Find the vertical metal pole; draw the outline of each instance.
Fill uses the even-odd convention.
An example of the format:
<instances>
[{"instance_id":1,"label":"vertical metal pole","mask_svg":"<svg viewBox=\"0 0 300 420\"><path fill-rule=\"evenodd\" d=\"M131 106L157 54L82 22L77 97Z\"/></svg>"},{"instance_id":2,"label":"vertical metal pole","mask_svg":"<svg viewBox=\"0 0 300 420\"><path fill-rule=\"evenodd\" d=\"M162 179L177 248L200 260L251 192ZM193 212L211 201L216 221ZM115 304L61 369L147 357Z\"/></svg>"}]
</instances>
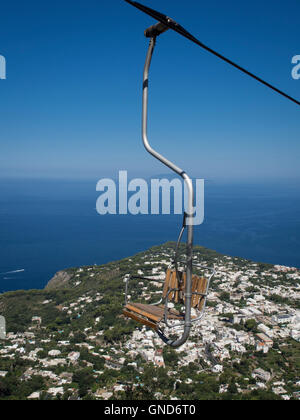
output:
<instances>
[{"instance_id":1,"label":"vertical metal pole","mask_svg":"<svg viewBox=\"0 0 300 420\"><path fill-rule=\"evenodd\" d=\"M188 339L190 334L190 330L192 325L191 318L192 283L193 261L193 240L194 232L193 217L194 195L193 183L190 177L181 169L156 151L150 146L147 134L148 122L148 107L149 85L149 71L156 42L156 37L151 38L146 60L144 71L143 86L143 111L142 132L143 142L146 149L151 155L168 167L182 178L187 186L188 194L187 224L188 228L188 234L186 254L187 254L187 275L185 299L185 320L183 337L176 341L169 340L160 333L161 338L169 345L175 348L182 346Z\"/></svg>"}]
</instances>

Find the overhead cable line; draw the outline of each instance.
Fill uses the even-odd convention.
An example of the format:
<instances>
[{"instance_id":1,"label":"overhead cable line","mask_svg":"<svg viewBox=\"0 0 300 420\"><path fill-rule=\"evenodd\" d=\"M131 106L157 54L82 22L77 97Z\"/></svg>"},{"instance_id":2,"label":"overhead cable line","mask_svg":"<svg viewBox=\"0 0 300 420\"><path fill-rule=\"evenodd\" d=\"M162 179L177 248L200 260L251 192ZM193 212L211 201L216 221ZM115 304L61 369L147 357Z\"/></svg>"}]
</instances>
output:
<instances>
[{"instance_id":1,"label":"overhead cable line","mask_svg":"<svg viewBox=\"0 0 300 420\"><path fill-rule=\"evenodd\" d=\"M292 97L286 93L239 65L206 45L200 41L191 34L180 25L172 19L165 15L141 4L138 2L130 0L124 0L128 3L160 22L160 24L155 25L144 32L147 37L155 37L159 35L169 29L173 30L202 48L209 52L240 71L249 76L260 83L271 89L284 97L300 106L300 101Z\"/></svg>"}]
</instances>

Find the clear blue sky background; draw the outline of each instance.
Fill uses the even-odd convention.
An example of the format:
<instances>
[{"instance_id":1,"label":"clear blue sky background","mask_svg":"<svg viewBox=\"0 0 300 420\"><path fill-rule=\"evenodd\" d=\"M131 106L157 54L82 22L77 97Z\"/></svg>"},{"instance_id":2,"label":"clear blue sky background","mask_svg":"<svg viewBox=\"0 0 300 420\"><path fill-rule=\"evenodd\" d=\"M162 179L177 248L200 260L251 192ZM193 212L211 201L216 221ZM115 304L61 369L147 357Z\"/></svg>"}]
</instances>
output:
<instances>
[{"instance_id":1,"label":"clear blue sky background","mask_svg":"<svg viewBox=\"0 0 300 420\"><path fill-rule=\"evenodd\" d=\"M0 118L1 122L0 177L98 178L116 175L119 170L128 170L132 176L158 174L167 172L146 153L141 142L141 80L147 44L142 31L154 21L120 0L12 1L1 3L0 52L7 60L7 81L0 80ZM193 175L209 179L242 180L299 179L300 141L299 107L262 86L174 33L168 33L160 38L154 59L151 80L151 106L150 137L155 147ZM254 0L248 1L224 0L144 0L145 4L166 13L178 21L203 42L299 99L300 95L300 80L296 81L291 78L291 58L300 52L300 0Z\"/></svg>"}]
</instances>

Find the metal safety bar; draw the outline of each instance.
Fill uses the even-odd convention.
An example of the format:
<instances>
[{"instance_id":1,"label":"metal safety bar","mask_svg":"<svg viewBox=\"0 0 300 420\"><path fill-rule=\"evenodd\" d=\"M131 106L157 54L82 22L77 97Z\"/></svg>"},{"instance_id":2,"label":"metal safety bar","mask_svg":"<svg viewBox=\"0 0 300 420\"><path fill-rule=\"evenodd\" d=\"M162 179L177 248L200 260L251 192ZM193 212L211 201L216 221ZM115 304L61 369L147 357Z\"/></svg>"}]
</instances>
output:
<instances>
[{"instance_id":1,"label":"metal safety bar","mask_svg":"<svg viewBox=\"0 0 300 420\"><path fill-rule=\"evenodd\" d=\"M125 288L125 307L129 302L128 295L129 297L128 288L130 280L132 280L137 279L146 281L155 282L159 283L164 284L165 282L161 280L152 279L138 276L132 276L126 279ZM153 306L157 306L162 303L163 299L160 300L160 301L154 304L151 305Z\"/></svg>"}]
</instances>

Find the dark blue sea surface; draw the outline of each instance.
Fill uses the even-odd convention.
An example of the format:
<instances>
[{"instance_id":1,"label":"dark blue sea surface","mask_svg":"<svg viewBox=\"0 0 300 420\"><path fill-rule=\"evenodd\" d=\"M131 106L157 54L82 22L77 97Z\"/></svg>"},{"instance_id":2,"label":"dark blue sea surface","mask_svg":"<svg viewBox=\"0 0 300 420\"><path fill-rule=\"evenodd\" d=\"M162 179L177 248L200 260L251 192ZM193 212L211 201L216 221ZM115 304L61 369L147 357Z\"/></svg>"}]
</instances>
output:
<instances>
[{"instance_id":1,"label":"dark blue sea surface","mask_svg":"<svg viewBox=\"0 0 300 420\"><path fill-rule=\"evenodd\" d=\"M96 201L99 195L96 191L96 181L90 181L0 180L0 292L21 289L43 288L56 272L67 267L101 264L131 256L152 246L176 240L182 223L181 216L99 216L96 211ZM257 261L300 267L300 187L298 183L262 184L258 185L224 184L213 182L206 182L205 222L202 226L196 227L195 243L232 256L238 256Z\"/></svg>"}]
</instances>

